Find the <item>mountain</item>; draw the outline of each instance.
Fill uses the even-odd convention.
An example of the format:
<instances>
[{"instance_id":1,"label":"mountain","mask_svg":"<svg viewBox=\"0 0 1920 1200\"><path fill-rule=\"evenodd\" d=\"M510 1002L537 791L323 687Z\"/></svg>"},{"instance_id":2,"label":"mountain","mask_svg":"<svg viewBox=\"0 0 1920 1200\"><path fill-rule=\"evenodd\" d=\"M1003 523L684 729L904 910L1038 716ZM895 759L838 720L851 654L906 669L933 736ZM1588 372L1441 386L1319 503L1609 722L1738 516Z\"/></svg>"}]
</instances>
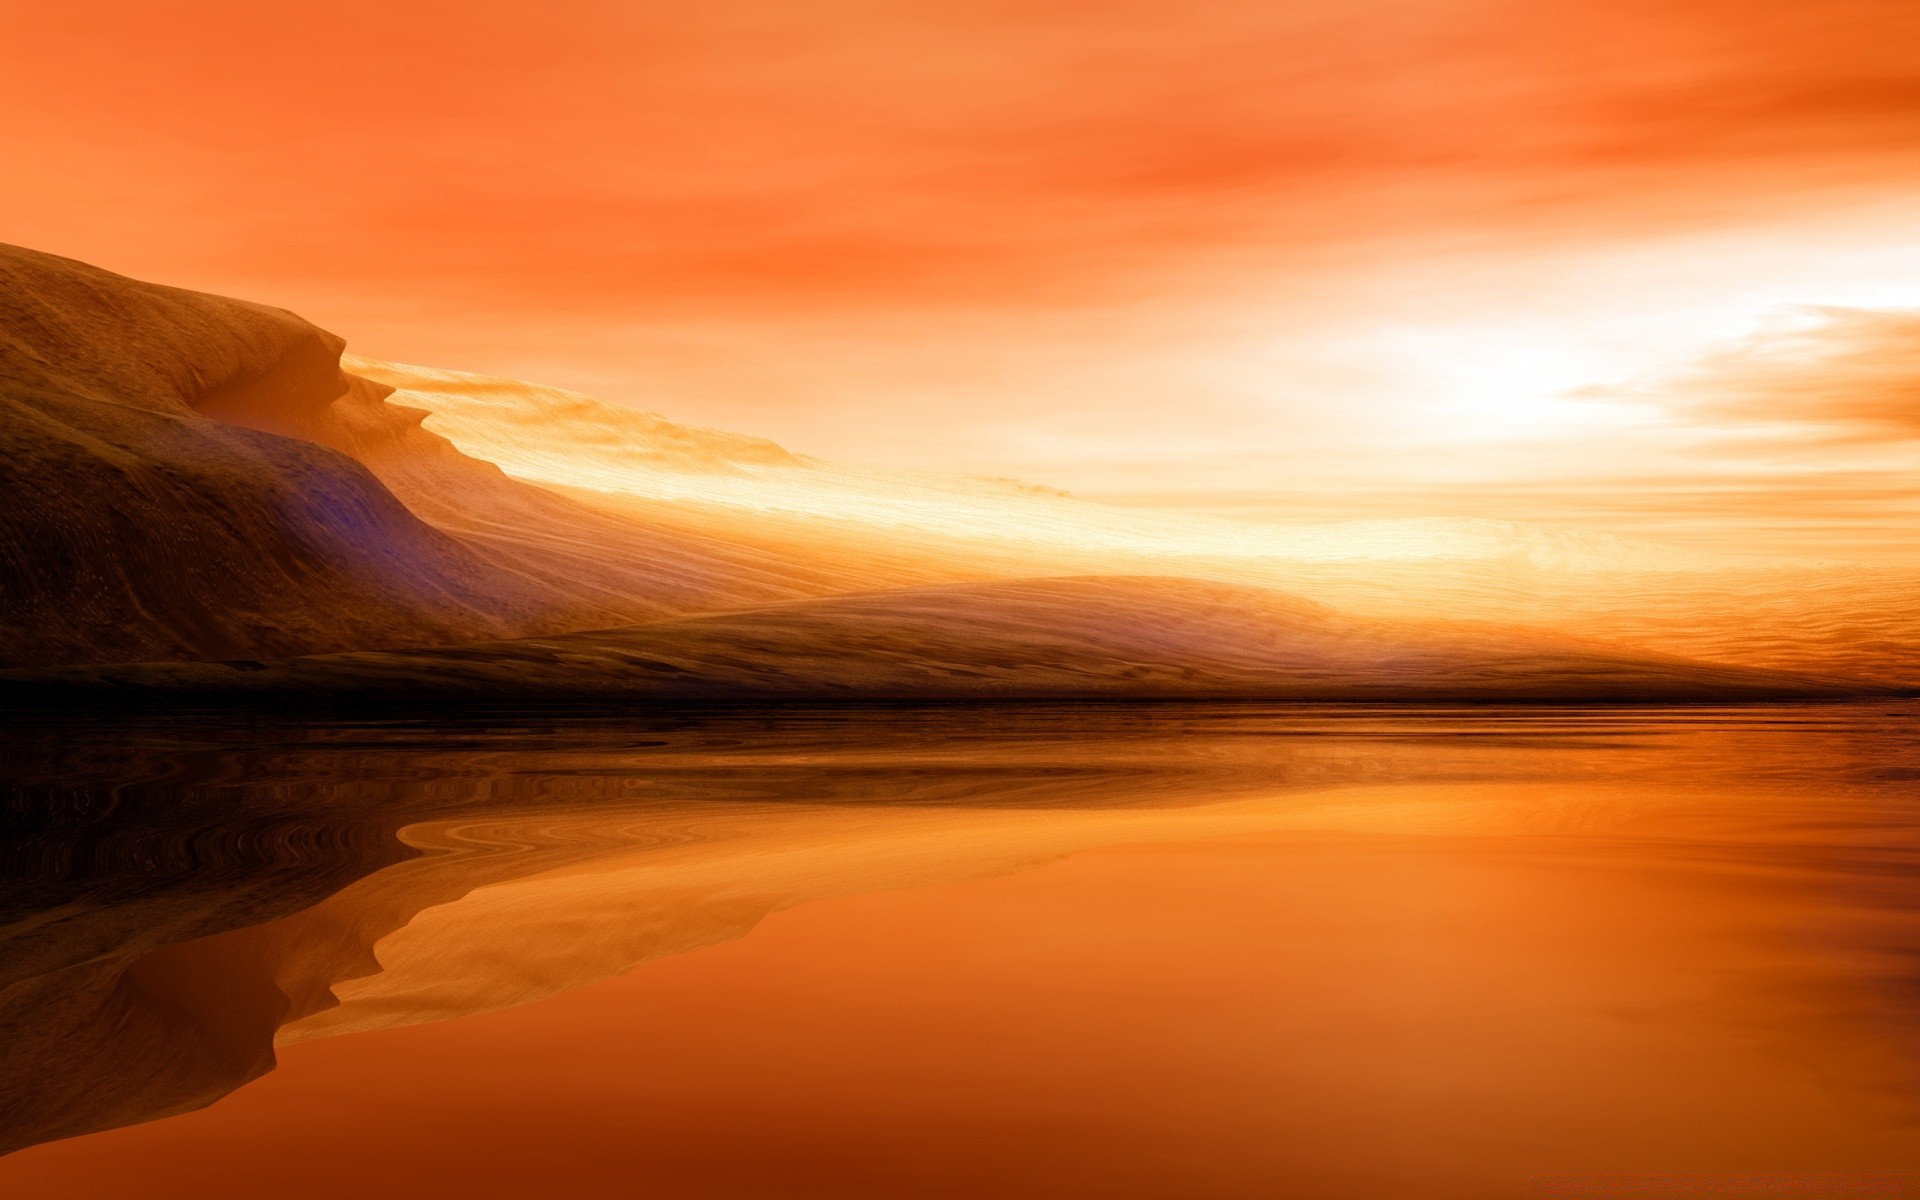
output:
<instances>
[{"instance_id":1,"label":"mountain","mask_svg":"<svg viewBox=\"0 0 1920 1200\"><path fill-rule=\"evenodd\" d=\"M338 367L340 339L278 309L137 282L54 256L0 246L0 572L7 602L0 606L0 662L27 664L301 653L355 646L403 646L503 636L536 623L546 599L412 514L360 463L325 447L248 426L310 424L348 387Z\"/></svg>"},{"instance_id":2,"label":"mountain","mask_svg":"<svg viewBox=\"0 0 1920 1200\"><path fill-rule=\"evenodd\" d=\"M0 579L0 667L278 656L357 648L433 645L642 620L662 614L929 579L888 555L823 557L657 515L618 514L516 480L421 427L426 412L387 402L390 387L341 371L342 340L282 310L132 280L56 256L0 245Z\"/></svg>"},{"instance_id":3,"label":"mountain","mask_svg":"<svg viewBox=\"0 0 1920 1200\"><path fill-rule=\"evenodd\" d=\"M805 457L759 437L702 429L554 387L344 356L342 340L283 310L136 281L51 255L0 246L0 671L17 699L59 684L75 696L193 693L643 700L1216 697L1608 699L1828 693L1835 673L1912 683L1913 610L1879 603L1851 581L1782 590L1774 567L1741 575L1635 543L1493 523L1388 522L1287 528L1094 504L1016 481L844 466ZM1636 641L1644 650L1569 640L1570 630ZM1781 595L1792 612L1754 622ZM1673 649L1723 661L1711 666L1670 657Z\"/></svg>"}]
</instances>

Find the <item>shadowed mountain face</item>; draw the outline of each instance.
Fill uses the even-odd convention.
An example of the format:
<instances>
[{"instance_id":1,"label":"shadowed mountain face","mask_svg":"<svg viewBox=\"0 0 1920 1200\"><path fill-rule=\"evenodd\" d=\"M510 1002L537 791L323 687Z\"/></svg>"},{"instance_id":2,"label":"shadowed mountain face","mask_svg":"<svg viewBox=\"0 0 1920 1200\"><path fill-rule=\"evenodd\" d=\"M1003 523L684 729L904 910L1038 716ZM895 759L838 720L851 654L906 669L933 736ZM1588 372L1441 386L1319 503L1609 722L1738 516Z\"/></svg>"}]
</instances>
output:
<instances>
[{"instance_id":1,"label":"shadowed mountain face","mask_svg":"<svg viewBox=\"0 0 1920 1200\"><path fill-rule=\"evenodd\" d=\"M339 340L284 311L135 282L50 256L0 246L0 580L0 660L18 664L295 654L357 646L442 643L517 632L536 619L549 600L411 514L365 467L332 449L226 422L241 413L257 425L293 427L314 423L348 387L338 368Z\"/></svg>"},{"instance_id":2,"label":"shadowed mountain face","mask_svg":"<svg viewBox=\"0 0 1920 1200\"><path fill-rule=\"evenodd\" d=\"M134 281L51 255L0 245L0 579L0 665L272 657L357 648L433 645L631 622L679 612L954 576L886 554L819 556L748 532L727 537L663 514L639 516L596 508L516 480L421 427L424 411L386 402L392 388L341 372L342 340L283 310Z\"/></svg>"},{"instance_id":3,"label":"shadowed mountain face","mask_svg":"<svg viewBox=\"0 0 1920 1200\"><path fill-rule=\"evenodd\" d=\"M269 662L127 666L50 674L0 673L0 695L69 694L99 698L157 694L269 697L284 701L421 696L477 701L735 701L1176 699L1477 700L1655 701L1848 695L1864 690L1842 682L1661 657L1512 627L1360 619L1266 590L1170 578L1094 577L1014 581L830 598L614 629L438 649L348 653Z\"/></svg>"}]
</instances>

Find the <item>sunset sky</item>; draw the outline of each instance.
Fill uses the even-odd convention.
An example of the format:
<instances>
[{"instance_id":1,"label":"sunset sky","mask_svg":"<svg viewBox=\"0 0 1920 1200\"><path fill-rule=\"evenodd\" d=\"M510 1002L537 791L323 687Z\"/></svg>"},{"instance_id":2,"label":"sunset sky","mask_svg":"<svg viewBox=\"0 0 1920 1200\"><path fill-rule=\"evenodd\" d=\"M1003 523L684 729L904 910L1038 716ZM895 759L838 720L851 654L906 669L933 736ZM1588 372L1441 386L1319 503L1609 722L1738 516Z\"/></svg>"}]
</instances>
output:
<instances>
[{"instance_id":1,"label":"sunset sky","mask_svg":"<svg viewBox=\"0 0 1920 1200\"><path fill-rule=\"evenodd\" d=\"M1643 535L1720 530L1766 548L1920 554L1920 6L1908 0L1640 0L1558 5L1487 0L1081 2L342 2L8 3L0 46L0 238L134 275L291 306L374 357L531 378L850 461L1024 476L1096 497L1278 517L1470 515L1580 522Z\"/></svg>"}]
</instances>

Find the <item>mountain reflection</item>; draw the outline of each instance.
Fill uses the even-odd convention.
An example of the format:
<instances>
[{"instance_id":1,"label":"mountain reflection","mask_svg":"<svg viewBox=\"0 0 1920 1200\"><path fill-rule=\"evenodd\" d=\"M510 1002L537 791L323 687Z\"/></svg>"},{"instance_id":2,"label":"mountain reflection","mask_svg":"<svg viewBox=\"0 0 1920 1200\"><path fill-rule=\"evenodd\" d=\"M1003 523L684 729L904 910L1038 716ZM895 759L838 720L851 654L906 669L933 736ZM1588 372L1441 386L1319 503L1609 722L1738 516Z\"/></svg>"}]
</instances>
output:
<instances>
[{"instance_id":1,"label":"mountain reflection","mask_svg":"<svg viewBox=\"0 0 1920 1200\"><path fill-rule=\"evenodd\" d=\"M669 719L549 712L434 720L288 721L214 714L20 721L0 734L8 769L0 943L0 1151L201 1108L273 1067L275 1045L511 1007L743 935L769 913L821 898L993 876L1097 847L1182 839L1321 834L1556 838L1613 861L1730 865L1768 888L1844 894L1894 1003L1920 963L1905 882L1919 844L1908 809L1920 784L1913 708L1888 705L1699 710L1530 711L1207 707L717 713Z\"/></svg>"}]
</instances>

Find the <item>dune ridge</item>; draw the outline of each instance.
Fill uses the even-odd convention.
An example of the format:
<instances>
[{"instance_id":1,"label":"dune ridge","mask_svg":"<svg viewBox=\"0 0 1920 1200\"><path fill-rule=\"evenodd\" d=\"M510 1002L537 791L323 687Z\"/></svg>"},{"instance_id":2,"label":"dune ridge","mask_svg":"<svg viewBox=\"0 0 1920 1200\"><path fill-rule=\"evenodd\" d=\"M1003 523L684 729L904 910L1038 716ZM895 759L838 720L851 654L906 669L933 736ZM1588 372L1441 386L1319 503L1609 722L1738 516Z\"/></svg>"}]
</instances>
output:
<instances>
[{"instance_id":1,"label":"dune ridge","mask_svg":"<svg viewBox=\"0 0 1920 1200\"><path fill-rule=\"evenodd\" d=\"M1675 701L1875 694L1875 689L1833 679L1718 665L1614 647L1549 632L1452 622L1396 622L1362 619L1266 589L1164 577L1071 577L885 591L666 620L620 628L452 647L215 664L147 664L64 672L0 672L0 693L99 697L177 694L369 701L398 696L491 702L618 701L653 703L1159 699Z\"/></svg>"},{"instance_id":2,"label":"dune ridge","mask_svg":"<svg viewBox=\"0 0 1920 1200\"><path fill-rule=\"evenodd\" d=\"M1552 628L1729 664L1867 679L1893 687L1920 684L1920 573L1908 567L1708 552L1582 529L1485 518L1262 522L1195 512L1121 508L1014 481L851 466L786 453L581 395L502 378L347 357L350 367L397 388L397 400L428 412L425 427L519 479L601 510L727 544L754 537L765 547L817 563L871 563L877 568L844 592L901 585L1066 574L1178 575L1285 590L1352 613L1388 619L1423 619L1444 615Z\"/></svg>"}]
</instances>

